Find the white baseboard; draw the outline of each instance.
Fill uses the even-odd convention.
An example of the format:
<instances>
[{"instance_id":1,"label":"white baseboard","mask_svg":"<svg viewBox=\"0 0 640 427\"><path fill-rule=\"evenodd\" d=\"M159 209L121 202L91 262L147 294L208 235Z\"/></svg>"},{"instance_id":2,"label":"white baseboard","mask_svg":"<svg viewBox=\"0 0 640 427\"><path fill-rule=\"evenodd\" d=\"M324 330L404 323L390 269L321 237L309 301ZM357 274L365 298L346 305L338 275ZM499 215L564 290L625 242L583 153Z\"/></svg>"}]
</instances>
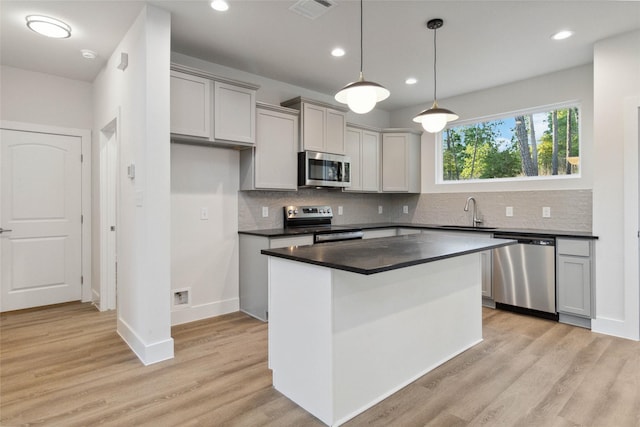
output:
<instances>
[{"instance_id":1,"label":"white baseboard","mask_svg":"<svg viewBox=\"0 0 640 427\"><path fill-rule=\"evenodd\" d=\"M174 358L174 342L172 338L167 339L150 344L146 344L124 320L118 318L117 325L117 331L120 336L136 355L144 365L148 365L170 359Z\"/></svg>"},{"instance_id":2,"label":"white baseboard","mask_svg":"<svg viewBox=\"0 0 640 427\"><path fill-rule=\"evenodd\" d=\"M233 298L231 299L225 300L175 309L173 309L171 314L172 326L204 319L239 311L239 298Z\"/></svg>"},{"instance_id":3,"label":"white baseboard","mask_svg":"<svg viewBox=\"0 0 640 427\"><path fill-rule=\"evenodd\" d=\"M638 332L638 328L633 325L629 325L630 322L624 320L604 318L599 317L591 320L591 328L592 332L595 332L618 337L632 340L639 341L640 337Z\"/></svg>"}]
</instances>

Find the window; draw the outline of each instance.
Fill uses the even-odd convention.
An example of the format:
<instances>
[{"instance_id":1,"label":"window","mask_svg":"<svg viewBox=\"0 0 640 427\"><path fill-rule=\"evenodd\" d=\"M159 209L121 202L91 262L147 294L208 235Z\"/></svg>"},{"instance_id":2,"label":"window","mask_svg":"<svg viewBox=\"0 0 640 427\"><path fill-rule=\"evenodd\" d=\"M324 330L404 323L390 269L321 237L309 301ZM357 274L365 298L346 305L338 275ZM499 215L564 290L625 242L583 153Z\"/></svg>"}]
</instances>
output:
<instances>
[{"instance_id":1,"label":"window","mask_svg":"<svg viewBox=\"0 0 640 427\"><path fill-rule=\"evenodd\" d=\"M579 126L580 112L577 104L554 109L534 112L519 113L506 117L468 123L445 129L441 134L440 165L440 183L476 180L523 179L557 178L580 175L580 137Z\"/></svg>"}]
</instances>

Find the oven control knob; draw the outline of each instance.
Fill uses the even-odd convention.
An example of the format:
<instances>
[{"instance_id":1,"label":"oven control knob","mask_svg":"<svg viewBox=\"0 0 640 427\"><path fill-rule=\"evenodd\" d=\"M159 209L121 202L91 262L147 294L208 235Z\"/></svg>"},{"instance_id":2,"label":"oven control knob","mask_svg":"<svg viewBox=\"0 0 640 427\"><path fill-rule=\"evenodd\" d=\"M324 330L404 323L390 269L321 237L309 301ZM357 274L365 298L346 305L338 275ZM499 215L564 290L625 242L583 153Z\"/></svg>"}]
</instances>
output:
<instances>
[{"instance_id":1,"label":"oven control knob","mask_svg":"<svg viewBox=\"0 0 640 427\"><path fill-rule=\"evenodd\" d=\"M289 209L288 212L289 215L292 215L293 214L293 210Z\"/></svg>"},{"instance_id":2,"label":"oven control knob","mask_svg":"<svg viewBox=\"0 0 640 427\"><path fill-rule=\"evenodd\" d=\"M296 210L298 209L294 210L294 214L297 215L298 214L298 210Z\"/></svg>"},{"instance_id":3,"label":"oven control knob","mask_svg":"<svg viewBox=\"0 0 640 427\"><path fill-rule=\"evenodd\" d=\"M331 213L331 209L329 208L327 208L326 211L327 214L330 214Z\"/></svg>"}]
</instances>

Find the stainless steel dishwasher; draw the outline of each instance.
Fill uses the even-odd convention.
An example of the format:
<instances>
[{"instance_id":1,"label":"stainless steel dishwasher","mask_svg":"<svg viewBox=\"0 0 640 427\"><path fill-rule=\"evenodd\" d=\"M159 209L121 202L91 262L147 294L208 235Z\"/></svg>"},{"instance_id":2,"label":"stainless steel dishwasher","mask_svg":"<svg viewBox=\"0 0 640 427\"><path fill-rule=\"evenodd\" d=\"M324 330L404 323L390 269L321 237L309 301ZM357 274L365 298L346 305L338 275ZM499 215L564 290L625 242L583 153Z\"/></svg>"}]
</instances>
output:
<instances>
[{"instance_id":1,"label":"stainless steel dishwasher","mask_svg":"<svg viewBox=\"0 0 640 427\"><path fill-rule=\"evenodd\" d=\"M497 308L526 313L557 320L555 284L555 238L546 236L505 234L495 233L493 237L517 240L519 244L494 249L492 275L493 295Z\"/></svg>"}]
</instances>

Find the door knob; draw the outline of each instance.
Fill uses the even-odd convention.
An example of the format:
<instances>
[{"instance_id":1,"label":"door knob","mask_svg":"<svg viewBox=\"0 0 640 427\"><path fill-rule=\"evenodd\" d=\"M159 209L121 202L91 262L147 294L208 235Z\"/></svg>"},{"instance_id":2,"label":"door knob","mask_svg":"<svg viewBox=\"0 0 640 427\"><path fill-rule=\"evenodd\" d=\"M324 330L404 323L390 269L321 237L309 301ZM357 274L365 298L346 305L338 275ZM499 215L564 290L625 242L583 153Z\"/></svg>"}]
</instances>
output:
<instances>
[{"instance_id":1,"label":"door knob","mask_svg":"<svg viewBox=\"0 0 640 427\"><path fill-rule=\"evenodd\" d=\"M4 233L5 232L10 232L13 230L9 229L6 229L0 228L0 234Z\"/></svg>"}]
</instances>

